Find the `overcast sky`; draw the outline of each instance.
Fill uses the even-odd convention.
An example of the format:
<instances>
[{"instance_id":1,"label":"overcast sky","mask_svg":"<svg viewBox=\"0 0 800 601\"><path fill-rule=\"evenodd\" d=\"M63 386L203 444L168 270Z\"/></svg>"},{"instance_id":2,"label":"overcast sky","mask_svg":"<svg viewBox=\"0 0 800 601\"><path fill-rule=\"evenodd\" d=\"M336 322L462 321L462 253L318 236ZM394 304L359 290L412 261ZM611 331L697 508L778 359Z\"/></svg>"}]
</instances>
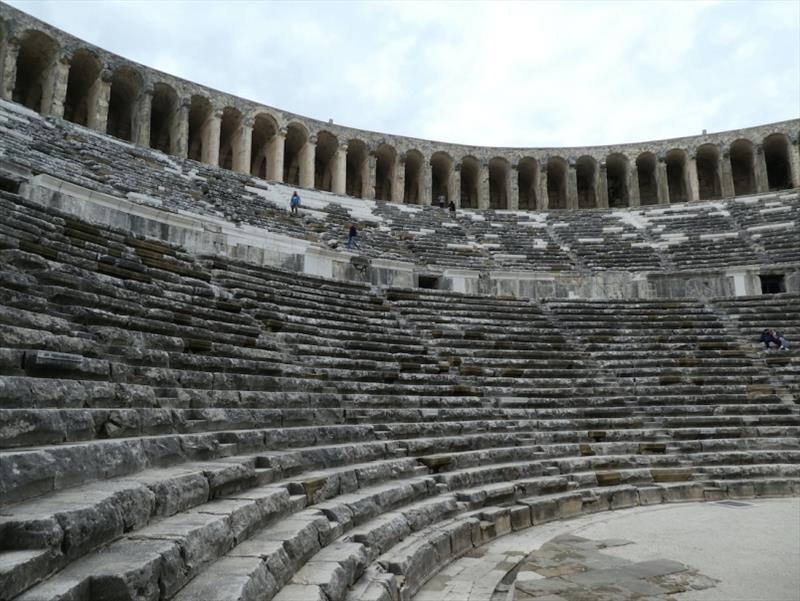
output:
<instances>
[{"instance_id":1,"label":"overcast sky","mask_svg":"<svg viewBox=\"0 0 800 601\"><path fill-rule=\"evenodd\" d=\"M187 79L295 113L359 128L444 141L491 146L558 146L608 144L683 136L755 125L800 117L800 4L799 0L694 2L392 2L314 2L14 1L9 3L72 34L128 58Z\"/></svg>"}]
</instances>

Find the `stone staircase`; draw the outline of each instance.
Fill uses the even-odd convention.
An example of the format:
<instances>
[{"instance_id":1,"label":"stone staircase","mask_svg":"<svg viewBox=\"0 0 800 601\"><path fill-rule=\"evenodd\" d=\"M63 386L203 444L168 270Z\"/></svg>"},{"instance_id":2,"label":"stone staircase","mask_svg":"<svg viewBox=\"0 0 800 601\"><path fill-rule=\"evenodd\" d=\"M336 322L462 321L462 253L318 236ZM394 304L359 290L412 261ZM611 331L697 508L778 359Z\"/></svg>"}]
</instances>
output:
<instances>
[{"instance_id":1,"label":"stone staircase","mask_svg":"<svg viewBox=\"0 0 800 601\"><path fill-rule=\"evenodd\" d=\"M407 599L431 576L456 557L513 530L586 513L660 502L800 494L800 422L795 355L754 354L750 345L766 314L793 339L799 313L797 295L718 301L531 301L422 290L372 288L256 266L222 256L193 257L181 248L89 223L28 202L12 192L0 192L0 527L0 599L225 599L332 600Z\"/></svg>"}]
</instances>

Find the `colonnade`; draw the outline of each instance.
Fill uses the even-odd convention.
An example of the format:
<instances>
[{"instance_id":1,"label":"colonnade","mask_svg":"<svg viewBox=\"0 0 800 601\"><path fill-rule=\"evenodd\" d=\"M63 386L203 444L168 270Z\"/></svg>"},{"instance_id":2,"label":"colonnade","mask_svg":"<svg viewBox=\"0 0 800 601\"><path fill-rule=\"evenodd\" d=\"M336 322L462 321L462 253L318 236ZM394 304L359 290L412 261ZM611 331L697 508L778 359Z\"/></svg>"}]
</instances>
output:
<instances>
[{"instance_id":1,"label":"colonnade","mask_svg":"<svg viewBox=\"0 0 800 601\"><path fill-rule=\"evenodd\" d=\"M53 37L34 29L13 35L3 27L0 48L0 97L146 147L274 181L361 198L427 205L453 200L461 208L531 210L622 207L703 200L800 187L800 157L797 132L774 132L758 139L740 138L728 143L706 143L690 148L676 148L655 152L629 145L608 153L561 156L552 151L498 151L498 156L486 158L486 151L458 156L454 150L429 150L432 144L397 138L395 142L369 142L370 135L348 137L315 122L310 125L298 118L285 121L275 111L254 105L222 105L217 98L192 91L182 94L173 86L124 63L112 68L85 47L67 53ZM408 145L419 142L421 149Z\"/></svg>"}]
</instances>

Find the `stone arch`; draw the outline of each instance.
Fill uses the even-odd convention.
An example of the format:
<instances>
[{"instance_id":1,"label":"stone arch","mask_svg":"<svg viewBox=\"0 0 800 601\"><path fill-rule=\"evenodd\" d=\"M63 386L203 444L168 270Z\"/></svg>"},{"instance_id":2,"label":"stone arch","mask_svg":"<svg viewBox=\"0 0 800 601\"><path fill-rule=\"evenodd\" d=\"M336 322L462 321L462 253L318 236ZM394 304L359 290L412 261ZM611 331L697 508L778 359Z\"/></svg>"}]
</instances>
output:
<instances>
[{"instance_id":1,"label":"stone arch","mask_svg":"<svg viewBox=\"0 0 800 601\"><path fill-rule=\"evenodd\" d=\"M47 35L41 32L33 30L28 30L23 33L20 39L19 50L16 62L16 79L14 83L12 100L40 113L46 113L48 109L47 102L47 88L53 85L52 81L54 66L59 48L57 42Z\"/></svg>"},{"instance_id":2,"label":"stone arch","mask_svg":"<svg viewBox=\"0 0 800 601\"><path fill-rule=\"evenodd\" d=\"M234 169L235 155L239 150L241 141L243 118L241 111L233 107L228 106L223 109L220 124L219 149L219 166L228 169Z\"/></svg>"},{"instance_id":3,"label":"stone arch","mask_svg":"<svg viewBox=\"0 0 800 601\"><path fill-rule=\"evenodd\" d=\"M102 68L102 64L95 54L86 49L80 48L75 51L71 58L66 91L64 109L64 119L85 126L89 125L89 112L95 110L99 88L98 84Z\"/></svg>"},{"instance_id":4,"label":"stone arch","mask_svg":"<svg viewBox=\"0 0 800 601\"><path fill-rule=\"evenodd\" d=\"M252 145L251 153L250 170L251 175L264 179L279 180L281 174L274 173L273 152L272 145L278 130L277 120L269 113L261 112L256 114L253 120Z\"/></svg>"},{"instance_id":5,"label":"stone arch","mask_svg":"<svg viewBox=\"0 0 800 601\"><path fill-rule=\"evenodd\" d=\"M111 86L108 107L108 116L106 133L123 140L133 141L134 121L137 117L136 110L141 96L143 83L141 76L137 71L129 67L120 67L113 72L111 79Z\"/></svg>"},{"instance_id":6,"label":"stone arch","mask_svg":"<svg viewBox=\"0 0 800 601\"><path fill-rule=\"evenodd\" d=\"M763 145L764 159L766 166L768 184L769 190L779 190L792 188L790 161L790 143L786 135L779 133L774 133L764 138Z\"/></svg>"},{"instance_id":7,"label":"stone arch","mask_svg":"<svg viewBox=\"0 0 800 601\"><path fill-rule=\"evenodd\" d=\"M672 149L665 154L665 162L670 203L679 203L688 201L687 173L688 165L688 159L686 151L682 149Z\"/></svg>"},{"instance_id":8,"label":"stone arch","mask_svg":"<svg viewBox=\"0 0 800 601\"><path fill-rule=\"evenodd\" d=\"M424 156L418 151L413 149L406 152L404 164L404 203L411 204L422 204L423 196L423 179L422 175Z\"/></svg>"},{"instance_id":9,"label":"stone arch","mask_svg":"<svg viewBox=\"0 0 800 601\"><path fill-rule=\"evenodd\" d=\"M567 204L568 165L566 160L561 157L549 157L547 164L547 177L548 209L567 209Z\"/></svg>"},{"instance_id":10,"label":"stone arch","mask_svg":"<svg viewBox=\"0 0 800 601\"><path fill-rule=\"evenodd\" d=\"M446 205L451 200L450 195L450 183L454 166L453 159L445 152L439 151L432 154L430 162L431 166L431 198L433 204L438 205L440 198L443 198Z\"/></svg>"},{"instance_id":11,"label":"stone arch","mask_svg":"<svg viewBox=\"0 0 800 601\"><path fill-rule=\"evenodd\" d=\"M592 156L584 155L577 159L575 166L578 203L578 208L594 208L598 206L597 192L598 168L597 162Z\"/></svg>"},{"instance_id":12,"label":"stone arch","mask_svg":"<svg viewBox=\"0 0 800 601\"><path fill-rule=\"evenodd\" d=\"M460 206L463 208L478 208L478 198L480 174L480 163L475 157L467 156L462 159L461 163Z\"/></svg>"},{"instance_id":13,"label":"stone arch","mask_svg":"<svg viewBox=\"0 0 800 601\"><path fill-rule=\"evenodd\" d=\"M396 153L395 148L387 144L381 144L375 152L376 158L375 197L378 200L393 201L393 189L395 178Z\"/></svg>"},{"instance_id":14,"label":"stone arch","mask_svg":"<svg viewBox=\"0 0 800 601\"><path fill-rule=\"evenodd\" d=\"M177 125L176 121L179 115L180 103L177 93L172 87L160 81L154 85L152 98L149 128L150 128L150 147L166 153L174 153L176 149L176 133Z\"/></svg>"},{"instance_id":15,"label":"stone arch","mask_svg":"<svg viewBox=\"0 0 800 601\"><path fill-rule=\"evenodd\" d=\"M657 168L658 164L656 156L651 152L643 152L637 157L636 162L637 175L640 201L640 205L653 205L658 204L658 189Z\"/></svg>"},{"instance_id":16,"label":"stone arch","mask_svg":"<svg viewBox=\"0 0 800 601\"><path fill-rule=\"evenodd\" d=\"M354 139L350 139L348 143L346 158L346 195L357 198L364 198L368 197L367 188L369 181L369 153L366 145L362 140Z\"/></svg>"},{"instance_id":17,"label":"stone arch","mask_svg":"<svg viewBox=\"0 0 800 601\"><path fill-rule=\"evenodd\" d=\"M300 179L301 163L305 146L308 141L308 133L304 125L298 122L292 122L288 124L284 147L284 168L283 181L288 184L294 186L300 186Z\"/></svg>"},{"instance_id":18,"label":"stone arch","mask_svg":"<svg viewBox=\"0 0 800 601\"><path fill-rule=\"evenodd\" d=\"M327 191L333 191L333 172L335 165L339 142L337 137L328 131L323 130L318 133L315 154L314 185L315 189Z\"/></svg>"},{"instance_id":19,"label":"stone arch","mask_svg":"<svg viewBox=\"0 0 800 601\"><path fill-rule=\"evenodd\" d=\"M698 198L701 200L716 199L722 197L721 187L720 168L720 152L718 146L711 144L705 144L698 147L696 154L696 160L698 184Z\"/></svg>"},{"instance_id":20,"label":"stone arch","mask_svg":"<svg viewBox=\"0 0 800 601\"><path fill-rule=\"evenodd\" d=\"M535 210L537 201L537 187L539 176L539 166L536 159L529 157L525 157L520 160L518 166L519 209Z\"/></svg>"},{"instance_id":21,"label":"stone arch","mask_svg":"<svg viewBox=\"0 0 800 601\"><path fill-rule=\"evenodd\" d=\"M507 182L510 172L510 164L505 158L499 157L494 157L488 162L489 182L489 207L495 209L504 209L508 208L508 198L509 192Z\"/></svg>"},{"instance_id":22,"label":"stone arch","mask_svg":"<svg viewBox=\"0 0 800 601\"><path fill-rule=\"evenodd\" d=\"M629 174L629 162L628 157L621 153L611 153L606 158L606 171L608 202L608 206L612 208L626 207L630 205Z\"/></svg>"},{"instance_id":23,"label":"stone arch","mask_svg":"<svg viewBox=\"0 0 800 601\"><path fill-rule=\"evenodd\" d=\"M202 161L204 156L208 155L209 133L209 123L213 115L213 109L209 99L203 96L193 95L190 101L188 124L188 158L197 161Z\"/></svg>"},{"instance_id":24,"label":"stone arch","mask_svg":"<svg viewBox=\"0 0 800 601\"><path fill-rule=\"evenodd\" d=\"M730 154L731 174L733 182L734 192L735 196L753 194L756 192L755 168L755 157L753 144L750 140L744 139L739 139L730 144Z\"/></svg>"}]
</instances>

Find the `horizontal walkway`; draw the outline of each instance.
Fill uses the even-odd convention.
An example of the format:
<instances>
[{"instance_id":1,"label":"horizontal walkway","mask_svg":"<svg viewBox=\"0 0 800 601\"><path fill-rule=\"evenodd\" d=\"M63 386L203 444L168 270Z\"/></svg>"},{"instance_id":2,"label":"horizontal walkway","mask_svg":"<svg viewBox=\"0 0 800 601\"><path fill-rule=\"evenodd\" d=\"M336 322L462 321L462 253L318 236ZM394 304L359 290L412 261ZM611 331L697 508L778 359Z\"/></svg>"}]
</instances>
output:
<instances>
[{"instance_id":1,"label":"horizontal walkway","mask_svg":"<svg viewBox=\"0 0 800 601\"><path fill-rule=\"evenodd\" d=\"M652 506L590 515L568 521L547 524L501 538L454 562L426 584L415 597L413 601L505 601L507 597L496 590L504 576L529 554L557 536L569 534L593 540L622 539L633 543L605 548L603 554L635 562L658 560L677 561L718 582L713 587L654 598L678 601L797 601L800 597L800 498L740 500L734 506L731 501ZM597 600L607 598L598 593ZM530 599L522 594L517 598Z\"/></svg>"}]
</instances>

